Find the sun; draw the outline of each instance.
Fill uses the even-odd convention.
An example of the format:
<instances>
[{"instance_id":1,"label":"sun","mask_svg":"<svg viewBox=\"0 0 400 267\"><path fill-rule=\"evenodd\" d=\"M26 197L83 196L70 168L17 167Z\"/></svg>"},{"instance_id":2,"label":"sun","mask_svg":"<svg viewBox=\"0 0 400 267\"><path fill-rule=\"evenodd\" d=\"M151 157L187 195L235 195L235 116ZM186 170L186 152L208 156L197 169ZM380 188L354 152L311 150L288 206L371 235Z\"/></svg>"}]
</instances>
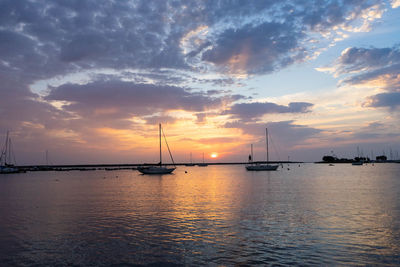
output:
<instances>
[{"instance_id":1,"label":"sun","mask_svg":"<svg viewBox=\"0 0 400 267\"><path fill-rule=\"evenodd\" d=\"M217 158L218 157L218 153L214 152L213 153L212 152L210 156L212 157L210 158Z\"/></svg>"}]
</instances>

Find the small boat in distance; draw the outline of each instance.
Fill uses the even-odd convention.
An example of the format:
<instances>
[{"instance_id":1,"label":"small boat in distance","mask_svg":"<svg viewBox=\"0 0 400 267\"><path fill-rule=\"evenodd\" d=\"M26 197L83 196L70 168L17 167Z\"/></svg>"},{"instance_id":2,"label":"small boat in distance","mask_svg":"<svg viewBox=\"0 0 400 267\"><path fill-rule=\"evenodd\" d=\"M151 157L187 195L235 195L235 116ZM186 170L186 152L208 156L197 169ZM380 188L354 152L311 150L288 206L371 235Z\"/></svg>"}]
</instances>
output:
<instances>
[{"instance_id":1,"label":"small boat in distance","mask_svg":"<svg viewBox=\"0 0 400 267\"><path fill-rule=\"evenodd\" d=\"M254 163L253 158L253 147L251 144L251 154L249 157L249 163L246 167L247 170L250 171L275 171L277 170L279 165L273 165L269 164L269 155L268 136L268 130L266 127L266 141L267 159L266 164L256 163Z\"/></svg>"},{"instance_id":2,"label":"small boat in distance","mask_svg":"<svg viewBox=\"0 0 400 267\"><path fill-rule=\"evenodd\" d=\"M192 153L190 153L190 163L185 164L185 166L195 166L195 165L192 160Z\"/></svg>"},{"instance_id":3,"label":"small boat in distance","mask_svg":"<svg viewBox=\"0 0 400 267\"><path fill-rule=\"evenodd\" d=\"M5 144L2 150L1 149L0 162L0 174L17 173L21 171L17 168L11 163L13 158L15 163L15 157L12 150L11 138L9 136L9 131L7 131Z\"/></svg>"},{"instance_id":4,"label":"small boat in distance","mask_svg":"<svg viewBox=\"0 0 400 267\"><path fill-rule=\"evenodd\" d=\"M360 157L360 151L358 145L357 147L357 158L356 156L355 161L352 162L352 165L356 166L360 166L364 164L364 161L362 157Z\"/></svg>"},{"instance_id":5,"label":"small boat in distance","mask_svg":"<svg viewBox=\"0 0 400 267\"><path fill-rule=\"evenodd\" d=\"M203 154L203 162L202 163L198 163L199 168L200 167L204 167L209 166L207 165L209 164L205 163L204 158L204 151Z\"/></svg>"},{"instance_id":6,"label":"small boat in distance","mask_svg":"<svg viewBox=\"0 0 400 267\"><path fill-rule=\"evenodd\" d=\"M163 134L172 162L175 165L174 161L167 142L165 136L164 132L162 130L161 124L159 124L159 149L160 161L158 165L159 166L141 166L136 169L143 174L169 174L173 172L176 168L175 167L171 167L163 166L162 163L162 147L161 134Z\"/></svg>"}]
</instances>

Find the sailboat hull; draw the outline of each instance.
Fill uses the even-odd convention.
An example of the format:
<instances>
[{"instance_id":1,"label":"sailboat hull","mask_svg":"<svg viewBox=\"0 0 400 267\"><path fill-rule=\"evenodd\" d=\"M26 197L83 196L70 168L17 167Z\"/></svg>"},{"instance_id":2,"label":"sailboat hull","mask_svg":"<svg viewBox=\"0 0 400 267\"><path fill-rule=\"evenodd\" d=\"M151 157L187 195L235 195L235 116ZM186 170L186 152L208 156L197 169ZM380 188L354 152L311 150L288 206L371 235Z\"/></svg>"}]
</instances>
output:
<instances>
[{"instance_id":1,"label":"sailboat hull","mask_svg":"<svg viewBox=\"0 0 400 267\"><path fill-rule=\"evenodd\" d=\"M205 167L209 165L206 163L198 163L197 165L200 167Z\"/></svg>"},{"instance_id":2,"label":"sailboat hull","mask_svg":"<svg viewBox=\"0 0 400 267\"><path fill-rule=\"evenodd\" d=\"M138 167L137 170L143 174L168 174L172 173L175 169L176 168L161 167L155 166L151 166L147 167L148 166L144 167Z\"/></svg>"},{"instance_id":3,"label":"sailboat hull","mask_svg":"<svg viewBox=\"0 0 400 267\"><path fill-rule=\"evenodd\" d=\"M158 165L154 166L141 166L136 169L143 174L168 174L172 173L175 169L175 167L167 167L162 165L162 149L161 144L162 144L161 140L162 136L162 128L160 123L159 126L159 149L160 161ZM164 138L170 155L171 159L175 166L175 164L172 155L169 149L168 144L164 134Z\"/></svg>"},{"instance_id":4,"label":"sailboat hull","mask_svg":"<svg viewBox=\"0 0 400 267\"><path fill-rule=\"evenodd\" d=\"M250 165L247 165L246 168L249 171L275 171L277 170L279 165L272 165L268 164L269 160L268 137L268 130L266 127L266 141L267 159L267 164L257 164L252 163L253 159L253 148L251 144L251 154L249 157L249 161Z\"/></svg>"},{"instance_id":5,"label":"sailboat hull","mask_svg":"<svg viewBox=\"0 0 400 267\"><path fill-rule=\"evenodd\" d=\"M278 169L278 165L271 165L265 164L262 164L258 165L250 165L246 166L246 169L249 171L276 171Z\"/></svg>"},{"instance_id":6,"label":"sailboat hull","mask_svg":"<svg viewBox=\"0 0 400 267\"><path fill-rule=\"evenodd\" d=\"M20 172L17 168L7 167L0 166L0 174L3 174L16 173Z\"/></svg>"}]
</instances>

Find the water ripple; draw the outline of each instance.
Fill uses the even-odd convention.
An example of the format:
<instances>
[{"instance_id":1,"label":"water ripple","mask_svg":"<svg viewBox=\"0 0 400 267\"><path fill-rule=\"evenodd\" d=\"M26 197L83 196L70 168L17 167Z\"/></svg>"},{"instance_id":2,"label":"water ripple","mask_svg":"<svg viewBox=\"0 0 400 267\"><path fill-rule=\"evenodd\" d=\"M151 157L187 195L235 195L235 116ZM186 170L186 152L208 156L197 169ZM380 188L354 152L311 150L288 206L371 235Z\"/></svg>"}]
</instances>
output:
<instances>
[{"instance_id":1,"label":"water ripple","mask_svg":"<svg viewBox=\"0 0 400 267\"><path fill-rule=\"evenodd\" d=\"M396 266L400 260L400 213L398 197L400 193L400 182L396 175L400 169L400 165L370 166L355 169L348 165L330 167L319 165L306 165L293 171L283 170L271 173L247 173L242 166L210 166L206 168L189 168L187 174L179 167L174 175L151 177L139 175L134 171L118 171L114 173L102 171L84 172L44 172L28 173L0 180L0 263L7 266L180 266L207 265L244 266L341 265L375 265ZM119 179L106 179L110 175Z\"/></svg>"}]
</instances>

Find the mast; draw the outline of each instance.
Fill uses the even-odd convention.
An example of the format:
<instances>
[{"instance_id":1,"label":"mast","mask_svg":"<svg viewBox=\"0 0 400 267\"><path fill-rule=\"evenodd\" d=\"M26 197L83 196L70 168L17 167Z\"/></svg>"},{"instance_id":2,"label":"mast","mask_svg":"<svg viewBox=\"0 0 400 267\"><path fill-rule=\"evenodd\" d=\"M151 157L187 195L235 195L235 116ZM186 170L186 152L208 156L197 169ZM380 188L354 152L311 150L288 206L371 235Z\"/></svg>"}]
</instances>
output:
<instances>
[{"instance_id":1,"label":"mast","mask_svg":"<svg viewBox=\"0 0 400 267\"><path fill-rule=\"evenodd\" d=\"M269 154L268 139L268 130L266 127L266 142L267 156L267 164L269 161Z\"/></svg>"},{"instance_id":2,"label":"mast","mask_svg":"<svg viewBox=\"0 0 400 267\"><path fill-rule=\"evenodd\" d=\"M254 157L253 156L253 144L251 144L251 160L249 161L253 162Z\"/></svg>"},{"instance_id":3,"label":"mast","mask_svg":"<svg viewBox=\"0 0 400 267\"><path fill-rule=\"evenodd\" d=\"M7 131L6 139L5 150L5 154L4 152L5 156L5 167L7 164L7 158L9 151L9 131Z\"/></svg>"},{"instance_id":4,"label":"mast","mask_svg":"<svg viewBox=\"0 0 400 267\"><path fill-rule=\"evenodd\" d=\"M161 122L159 125L159 144L160 150L159 148L160 152L159 150L160 156L160 167L162 164L162 152L161 148L162 150L161 145L162 145L161 138Z\"/></svg>"}]
</instances>

